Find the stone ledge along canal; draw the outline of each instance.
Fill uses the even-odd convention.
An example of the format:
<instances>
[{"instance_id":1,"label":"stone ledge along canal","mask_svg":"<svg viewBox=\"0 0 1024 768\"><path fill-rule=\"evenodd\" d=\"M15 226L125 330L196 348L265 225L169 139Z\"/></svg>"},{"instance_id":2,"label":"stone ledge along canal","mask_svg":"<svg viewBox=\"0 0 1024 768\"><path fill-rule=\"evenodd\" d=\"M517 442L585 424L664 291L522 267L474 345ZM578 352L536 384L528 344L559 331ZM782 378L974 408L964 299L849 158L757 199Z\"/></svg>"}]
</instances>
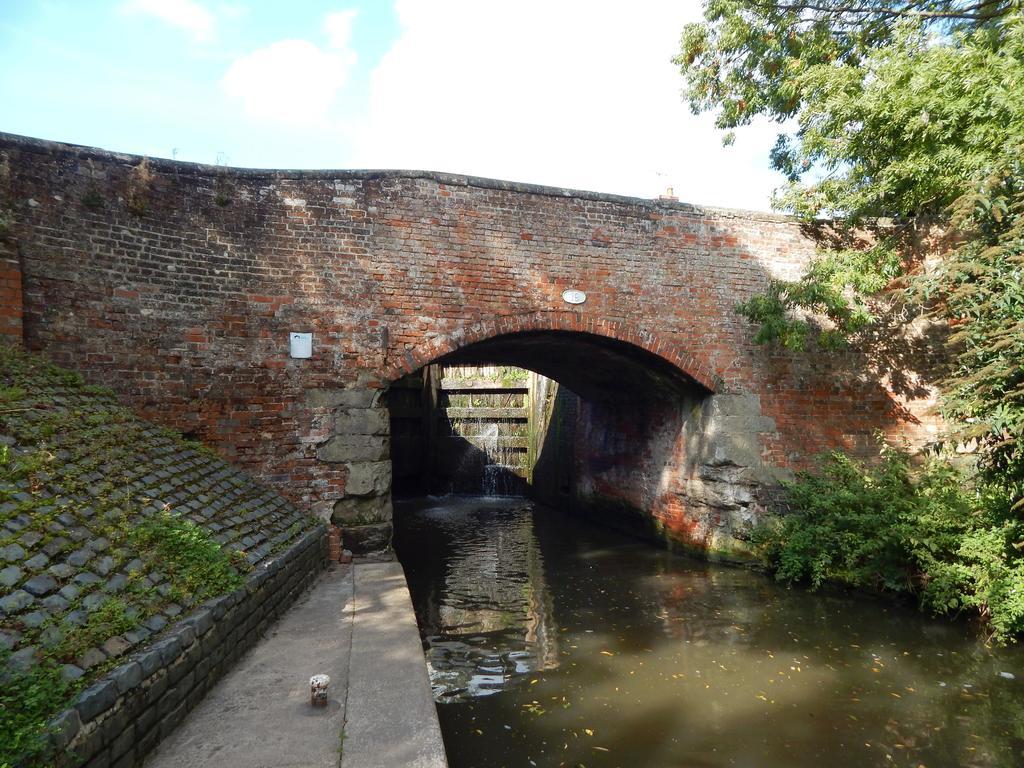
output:
<instances>
[{"instance_id":1,"label":"stone ledge along canal","mask_svg":"<svg viewBox=\"0 0 1024 768\"><path fill-rule=\"evenodd\" d=\"M1024 759L1024 648L988 649L966 626L929 620L908 608L862 597L818 594L783 588L761 573L684 558L519 499L453 497L401 502L396 509L396 551L406 571L422 636L451 768L517 766L831 766L1023 766Z\"/></svg>"}]
</instances>

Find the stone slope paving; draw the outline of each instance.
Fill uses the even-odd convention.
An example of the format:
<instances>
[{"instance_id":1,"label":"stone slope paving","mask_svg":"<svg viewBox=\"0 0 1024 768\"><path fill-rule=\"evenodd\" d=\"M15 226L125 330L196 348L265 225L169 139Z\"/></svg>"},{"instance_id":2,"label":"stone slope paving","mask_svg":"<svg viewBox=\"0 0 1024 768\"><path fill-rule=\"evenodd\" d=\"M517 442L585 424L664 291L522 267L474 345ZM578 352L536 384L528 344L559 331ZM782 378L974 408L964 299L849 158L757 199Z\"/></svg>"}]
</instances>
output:
<instances>
[{"instance_id":1,"label":"stone slope paving","mask_svg":"<svg viewBox=\"0 0 1024 768\"><path fill-rule=\"evenodd\" d=\"M200 445L135 417L105 389L85 385L78 376L15 349L0 347L0 678L43 665L60 665L63 677L80 687L206 599L239 587L245 572L269 560L318 525L312 517ZM200 551L210 562L189 562ZM180 563L172 556L183 552Z\"/></svg>"}]
</instances>

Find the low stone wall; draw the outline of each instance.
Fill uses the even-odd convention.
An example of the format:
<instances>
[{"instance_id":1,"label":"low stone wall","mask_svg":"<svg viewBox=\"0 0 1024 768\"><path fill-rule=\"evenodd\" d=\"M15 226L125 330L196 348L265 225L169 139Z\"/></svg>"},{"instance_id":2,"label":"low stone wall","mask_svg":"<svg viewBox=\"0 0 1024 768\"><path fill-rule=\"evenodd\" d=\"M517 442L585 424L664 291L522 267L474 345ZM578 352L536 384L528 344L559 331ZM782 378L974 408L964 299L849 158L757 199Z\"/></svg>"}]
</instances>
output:
<instances>
[{"instance_id":1,"label":"low stone wall","mask_svg":"<svg viewBox=\"0 0 1024 768\"><path fill-rule=\"evenodd\" d=\"M328 553L327 529L319 528L309 532L277 558L261 565L248 577L245 586L227 595L208 601L150 645L82 692L73 706L54 720L53 761L60 768L105 768L109 766L124 768L140 765L147 754L182 721L184 717L292 603L326 565Z\"/></svg>"}]
</instances>

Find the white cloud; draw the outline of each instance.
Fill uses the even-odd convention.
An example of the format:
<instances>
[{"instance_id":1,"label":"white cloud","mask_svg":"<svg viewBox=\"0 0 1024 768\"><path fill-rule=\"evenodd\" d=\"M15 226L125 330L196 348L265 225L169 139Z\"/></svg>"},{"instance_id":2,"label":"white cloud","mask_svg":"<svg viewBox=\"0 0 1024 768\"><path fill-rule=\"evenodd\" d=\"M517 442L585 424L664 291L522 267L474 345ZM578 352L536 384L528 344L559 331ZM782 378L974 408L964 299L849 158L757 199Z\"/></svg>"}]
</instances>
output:
<instances>
[{"instance_id":1,"label":"white cloud","mask_svg":"<svg viewBox=\"0 0 1024 768\"><path fill-rule=\"evenodd\" d=\"M339 50L345 50L349 48L351 39L353 22L357 14L357 10L347 10L328 14L324 22L324 28L328 36L330 47Z\"/></svg>"},{"instance_id":2,"label":"white cloud","mask_svg":"<svg viewBox=\"0 0 1024 768\"><path fill-rule=\"evenodd\" d=\"M724 148L709 116L695 118L681 100L682 79L671 61L684 23L699 18L700 3L636 0L628 6L592 0L519 0L509 4L472 0L396 0L401 35L372 74L369 112L359 134L354 161L360 167L402 167L457 172L654 198L669 185L683 201L766 209L771 188L779 183L779 177L767 168L767 156L775 135L774 125L759 125L740 131L735 147Z\"/></svg>"},{"instance_id":3,"label":"white cloud","mask_svg":"<svg viewBox=\"0 0 1024 768\"><path fill-rule=\"evenodd\" d=\"M331 50L325 50L307 40L290 39L278 41L238 59L229 68L222 81L225 93L240 104L248 117L298 125L313 121L322 122L327 116L356 61L356 55L349 44L355 11L348 11L328 15L323 28L329 37Z\"/></svg>"},{"instance_id":4,"label":"white cloud","mask_svg":"<svg viewBox=\"0 0 1024 768\"><path fill-rule=\"evenodd\" d=\"M215 17L211 12L193 0L129 0L122 7L125 11L152 16L170 25L190 33L193 39L198 42L206 42L213 39L215 31Z\"/></svg>"}]
</instances>

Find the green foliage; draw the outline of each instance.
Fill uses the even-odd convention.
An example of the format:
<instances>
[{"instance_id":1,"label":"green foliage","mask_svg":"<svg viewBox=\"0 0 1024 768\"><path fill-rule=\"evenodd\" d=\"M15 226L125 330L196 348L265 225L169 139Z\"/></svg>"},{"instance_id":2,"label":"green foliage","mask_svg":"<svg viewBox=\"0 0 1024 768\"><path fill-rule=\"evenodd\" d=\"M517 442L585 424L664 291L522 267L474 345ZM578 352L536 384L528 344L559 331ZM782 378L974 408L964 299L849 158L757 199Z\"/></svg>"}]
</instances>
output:
<instances>
[{"instance_id":1,"label":"green foliage","mask_svg":"<svg viewBox=\"0 0 1024 768\"><path fill-rule=\"evenodd\" d=\"M1007 154L1000 168L955 204L953 215L956 226L968 235L968 242L942 262L937 272L922 283L921 290L941 297L943 315L949 318L954 331L950 340L956 353L956 368L943 384L945 414L952 424L952 438L961 442L977 441L982 461L991 478L1000 478L1019 507L1022 503L1024 475L1024 271L1024 143L1020 151Z\"/></svg>"},{"instance_id":2,"label":"green foliage","mask_svg":"<svg viewBox=\"0 0 1024 768\"><path fill-rule=\"evenodd\" d=\"M832 210L852 215L918 215L927 209L937 214L964 190L964 184L1006 147L1009 134L1020 135L1021 105L1020 15L1016 0L986 2L985 12L953 17L962 4L945 0L925 0L896 4L873 0L851 6L839 0L820 0L814 3L749 0L707 0L704 22L687 25L682 36L680 53L675 60L686 78L685 96L694 112L717 111L717 126L728 130L744 125L757 115L796 122L796 132L781 135L771 160L795 185L783 197L785 207L812 216Z\"/></svg>"},{"instance_id":3,"label":"green foliage","mask_svg":"<svg viewBox=\"0 0 1024 768\"><path fill-rule=\"evenodd\" d=\"M85 191L81 198L81 202L84 207L90 210L97 211L102 209L105 204L104 199L98 188L94 185L90 185Z\"/></svg>"},{"instance_id":4,"label":"green foliage","mask_svg":"<svg viewBox=\"0 0 1024 768\"><path fill-rule=\"evenodd\" d=\"M14 487L18 481L24 478L31 478L38 473L45 470L48 465L53 461L53 455L45 451L26 453L18 453L11 451L8 446L0 446L0 479L7 487Z\"/></svg>"},{"instance_id":5,"label":"green foliage","mask_svg":"<svg viewBox=\"0 0 1024 768\"><path fill-rule=\"evenodd\" d=\"M118 598L108 598L89 613L86 622L80 626L64 624L60 627L63 638L52 653L53 657L72 662L93 647L100 646L110 638L136 628L138 624L137 615L132 613L125 601Z\"/></svg>"},{"instance_id":6,"label":"green foliage","mask_svg":"<svg viewBox=\"0 0 1024 768\"><path fill-rule=\"evenodd\" d=\"M0 669L6 669L5 677L0 687L0 768L16 765L28 765L46 749L48 743L46 726L51 717L63 707L75 689L75 685L63 679L59 667L54 665L42 664L23 671L12 670L6 665L10 653L4 650L0 655Z\"/></svg>"},{"instance_id":7,"label":"green foliage","mask_svg":"<svg viewBox=\"0 0 1024 768\"><path fill-rule=\"evenodd\" d=\"M789 181L775 200L776 206L809 219L840 214L849 228L876 217L891 217L896 225L860 257L853 252L826 251L808 275L798 283L775 283L760 303L744 305L742 311L760 326L759 341L778 340L791 348L807 343L809 325L792 310L803 309L827 315L836 331L819 337L826 347L860 330L873 318L864 297L881 289L906 266L893 253L936 223L948 222L949 205L976 191L976 187L1024 145L1024 24L1018 3L995 0L970 9L962 3L924 0L899 4L868 1L853 6L834 0L813 3L763 3L758 0L708 0L704 23L687 26L677 62L687 80L686 96L694 112L717 112L717 124L725 130L743 125L759 115L796 125L796 131L779 135L771 162Z\"/></svg>"},{"instance_id":8,"label":"green foliage","mask_svg":"<svg viewBox=\"0 0 1024 768\"><path fill-rule=\"evenodd\" d=\"M169 512L162 512L144 521L131 531L130 538L139 549L160 564L161 569L169 576L176 594L200 601L234 590L243 584L244 578L239 570L248 569L243 553L223 548L213 540L207 530L184 518Z\"/></svg>"},{"instance_id":9,"label":"green foliage","mask_svg":"<svg viewBox=\"0 0 1024 768\"><path fill-rule=\"evenodd\" d=\"M907 452L883 447L880 463L865 465L837 452L826 456L820 474L805 473L787 487L791 512L755 530L754 544L778 579L787 583L804 582L815 588L825 583L839 583L873 591L915 594L924 608L936 614L955 613L965 609L976 610L998 642L1008 641L1024 632L1024 521L1009 513L1005 494L999 487L969 478L945 460L933 459L915 473Z\"/></svg>"},{"instance_id":10,"label":"green foliage","mask_svg":"<svg viewBox=\"0 0 1024 768\"><path fill-rule=\"evenodd\" d=\"M809 338L816 332L818 345L829 350L844 346L849 337L865 329L875 320L875 311L865 296L878 292L901 273L902 262L897 250L887 240L866 249L845 249L822 252L801 279L796 281L773 280L764 294L757 295L737 306L738 312L760 327L754 339L758 343L777 341L787 348L797 350L806 348ZM792 313L796 307L828 318L832 327L819 330L802 315Z\"/></svg>"},{"instance_id":11,"label":"green foliage","mask_svg":"<svg viewBox=\"0 0 1024 768\"><path fill-rule=\"evenodd\" d=\"M949 345L956 366L942 387L947 443L976 447L986 482L997 484L1009 508L1024 509L1024 177L1024 10L1019 0L907 0L898 4L872 0L850 5L839 0L764 2L760 0L707 0L703 22L686 27L676 61L687 80L686 96L694 112L716 112L718 126L729 131L759 116L777 120L791 130L781 134L770 159L788 180L774 204L810 222L837 215L835 244L823 249L801 280L772 282L766 292L739 305L738 311L759 326L755 340L801 350L814 340L825 349L868 338L882 300L915 302L953 329ZM919 251L929 251L928 238L941 230L955 245L934 265L922 266Z\"/></svg>"},{"instance_id":12,"label":"green foliage","mask_svg":"<svg viewBox=\"0 0 1024 768\"><path fill-rule=\"evenodd\" d=\"M810 323L796 309L824 315L831 321L829 331L817 337L824 346L834 346L875 319L865 296L875 293L908 266L894 254L933 225L947 223L949 207L1003 165L1003 158L1024 146L1024 23L1016 2L986 2L982 13L952 2L866 3L852 7L832 0L816 3L763 3L758 0L709 0L704 23L687 26L677 61L687 80L686 95L694 112L716 111L718 126L730 130L760 115L796 124L796 131L781 135L771 156L774 167L784 173L789 183L776 195L776 206L809 220L841 214L847 228L884 216L896 222L872 249L826 250L805 277L795 282L774 282L766 295L742 306L740 311L759 325L758 339L800 348L812 337Z\"/></svg>"}]
</instances>

